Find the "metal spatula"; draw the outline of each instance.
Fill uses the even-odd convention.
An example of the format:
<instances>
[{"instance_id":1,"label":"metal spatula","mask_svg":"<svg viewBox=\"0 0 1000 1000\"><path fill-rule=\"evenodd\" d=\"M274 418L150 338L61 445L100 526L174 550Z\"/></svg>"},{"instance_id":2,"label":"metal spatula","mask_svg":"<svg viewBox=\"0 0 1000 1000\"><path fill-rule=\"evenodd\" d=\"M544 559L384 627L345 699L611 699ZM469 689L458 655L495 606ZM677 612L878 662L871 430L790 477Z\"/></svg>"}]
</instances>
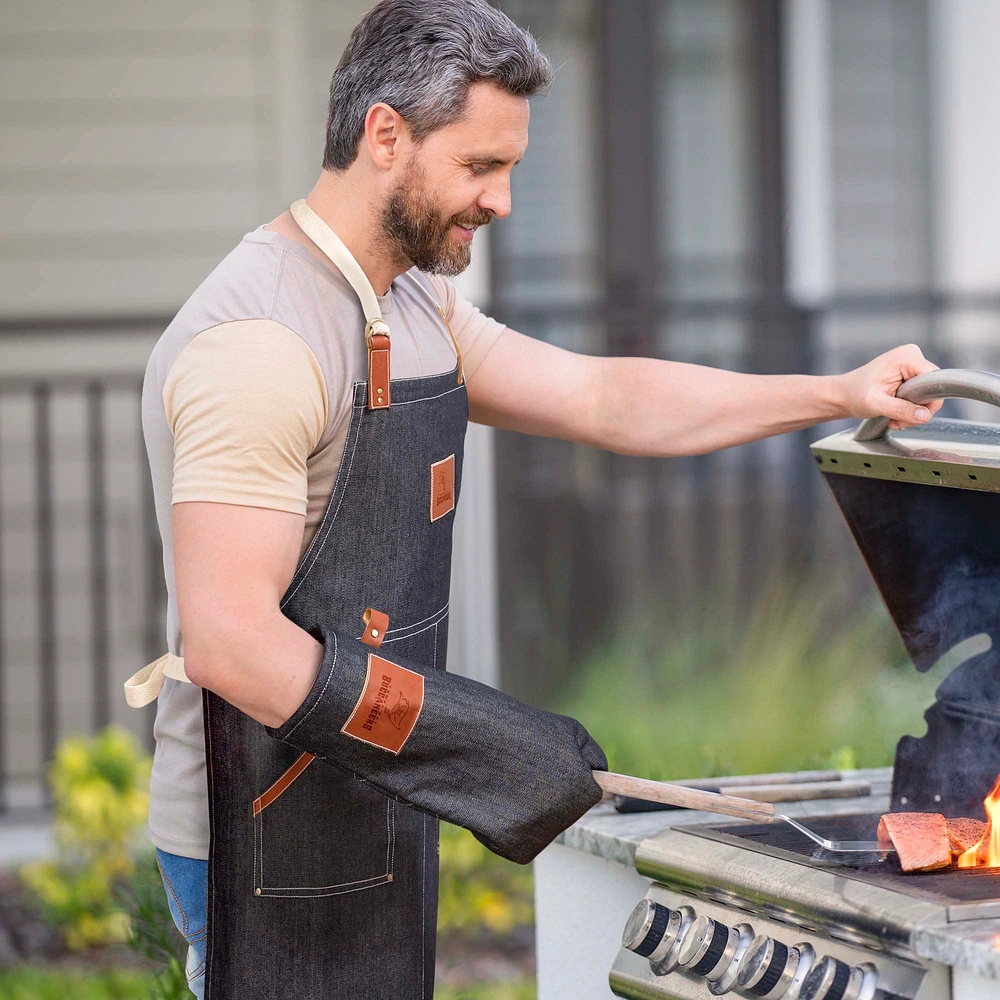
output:
<instances>
[{"instance_id":1,"label":"metal spatula","mask_svg":"<svg viewBox=\"0 0 1000 1000\"><path fill-rule=\"evenodd\" d=\"M781 814L774 817L784 821L825 850L836 852L854 853L877 852L888 853L897 850L889 841L870 840L830 840L817 834L800 823L786 815Z\"/></svg>"},{"instance_id":2,"label":"metal spatula","mask_svg":"<svg viewBox=\"0 0 1000 1000\"><path fill-rule=\"evenodd\" d=\"M594 779L606 792L665 803L683 808L705 811L763 822L784 821L824 849L835 852L886 852L896 850L890 845L882 844L878 840L864 841L829 840L820 836L797 821L783 814L777 814L772 804L661 782L608 772L593 771Z\"/></svg>"}]
</instances>

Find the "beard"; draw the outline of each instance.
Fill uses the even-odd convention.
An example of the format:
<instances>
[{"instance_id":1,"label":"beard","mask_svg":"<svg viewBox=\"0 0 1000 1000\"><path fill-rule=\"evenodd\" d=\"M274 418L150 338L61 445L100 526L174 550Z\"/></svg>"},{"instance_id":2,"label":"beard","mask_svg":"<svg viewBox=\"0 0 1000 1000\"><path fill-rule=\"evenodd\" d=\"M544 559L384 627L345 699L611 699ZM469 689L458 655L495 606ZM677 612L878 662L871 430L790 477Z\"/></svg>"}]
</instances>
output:
<instances>
[{"instance_id":1,"label":"beard","mask_svg":"<svg viewBox=\"0 0 1000 1000\"><path fill-rule=\"evenodd\" d=\"M382 235L394 257L425 272L450 276L458 275L468 267L471 260L471 241L458 238L452 232L452 225L459 224L470 228L487 224L494 218L491 212L479 209L445 218L427 194L424 171L411 163L401 180L388 196L381 213L381 227Z\"/></svg>"}]
</instances>

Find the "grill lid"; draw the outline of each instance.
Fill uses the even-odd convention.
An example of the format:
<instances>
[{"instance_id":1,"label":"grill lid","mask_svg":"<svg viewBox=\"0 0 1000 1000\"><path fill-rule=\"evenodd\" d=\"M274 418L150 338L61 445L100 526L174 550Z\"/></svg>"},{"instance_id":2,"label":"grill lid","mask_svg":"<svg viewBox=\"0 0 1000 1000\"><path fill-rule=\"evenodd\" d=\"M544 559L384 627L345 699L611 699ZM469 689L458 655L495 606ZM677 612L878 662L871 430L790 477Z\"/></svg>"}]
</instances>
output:
<instances>
[{"instance_id":1,"label":"grill lid","mask_svg":"<svg viewBox=\"0 0 1000 1000\"><path fill-rule=\"evenodd\" d=\"M813 444L813 454L840 507L915 666L925 672L957 644L985 632L994 647L961 663L938 687L935 703L927 710L928 734L920 740L906 735L898 743L892 795L892 809L918 809L983 817L982 802L1000 770L1000 426L960 420L936 419L925 425L885 435L885 422L866 421L856 432L844 431ZM965 396L1000 404L1000 375L952 370L907 381L898 394L918 403L945 396Z\"/></svg>"}]
</instances>

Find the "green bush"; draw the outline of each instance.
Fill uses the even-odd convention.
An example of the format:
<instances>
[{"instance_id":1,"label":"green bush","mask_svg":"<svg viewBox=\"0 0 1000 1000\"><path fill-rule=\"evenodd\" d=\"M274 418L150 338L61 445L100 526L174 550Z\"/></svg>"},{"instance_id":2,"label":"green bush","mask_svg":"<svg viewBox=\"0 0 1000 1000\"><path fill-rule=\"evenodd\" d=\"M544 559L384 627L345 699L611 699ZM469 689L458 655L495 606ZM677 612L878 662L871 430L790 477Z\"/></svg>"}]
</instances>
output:
<instances>
[{"instance_id":1,"label":"green bush","mask_svg":"<svg viewBox=\"0 0 1000 1000\"><path fill-rule=\"evenodd\" d=\"M25 865L20 872L24 882L38 897L49 922L61 929L68 947L75 950L126 940L129 932L128 917L114 901L115 886L127 882L133 872L132 844L137 830L147 821L149 801L148 784L151 761L128 731L112 725L93 738L73 737L60 744L49 773L54 809L54 830L58 851L58 860Z\"/></svg>"},{"instance_id":2,"label":"green bush","mask_svg":"<svg viewBox=\"0 0 1000 1000\"><path fill-rule=\"evenodd\" d=\"M591 657L556 707L580 719L606 750L612 770L658 779L834 767L844 769L891 764L897 739L904 733L923 734L922 713L931 702L945 665L919 676L908 660L897 634L881 604L867 606L837 620L839 580L791 581L764 587L752 611L742 622L727 606L707 602L681 621L658 613L630 623Z\"/></svg>"},{"instance_id":3,"label":"green bush","mask_svg":"<svg viewBox=\"0 0 1000 1000\"><path fill-rule=\"evenodd\" d=\"M505 933L517 926L532 923L533 914L531 869L508 862L492 853L466 830L441 823L438 931L474 933L482 931Z\"/></svg>"}]
</instances>

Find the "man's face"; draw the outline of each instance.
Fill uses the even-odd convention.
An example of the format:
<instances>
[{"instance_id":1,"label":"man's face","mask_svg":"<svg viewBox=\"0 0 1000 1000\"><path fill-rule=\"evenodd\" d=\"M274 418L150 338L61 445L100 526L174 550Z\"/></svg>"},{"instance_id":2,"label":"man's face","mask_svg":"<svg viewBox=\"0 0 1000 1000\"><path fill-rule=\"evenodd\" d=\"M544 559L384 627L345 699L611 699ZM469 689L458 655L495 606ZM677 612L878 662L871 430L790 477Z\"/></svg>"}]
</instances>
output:
<instances>
[{"instance_id":1,"label":"man's face","mask_svg":"<svg viewBox=\"0 0 1000 1000\"><path fill-rule=\"evenodd\" d=\"M510 213L510 172L527 148L528 100L512 96L487 83L476 83L470 88L466 113L461 120L428 135L419 145L411 145L400 177L385 198L381 221L383 234L399 256L422 271L456 276L470 264L472 239L477 228Z\"/></svg>"}]
</instances>

